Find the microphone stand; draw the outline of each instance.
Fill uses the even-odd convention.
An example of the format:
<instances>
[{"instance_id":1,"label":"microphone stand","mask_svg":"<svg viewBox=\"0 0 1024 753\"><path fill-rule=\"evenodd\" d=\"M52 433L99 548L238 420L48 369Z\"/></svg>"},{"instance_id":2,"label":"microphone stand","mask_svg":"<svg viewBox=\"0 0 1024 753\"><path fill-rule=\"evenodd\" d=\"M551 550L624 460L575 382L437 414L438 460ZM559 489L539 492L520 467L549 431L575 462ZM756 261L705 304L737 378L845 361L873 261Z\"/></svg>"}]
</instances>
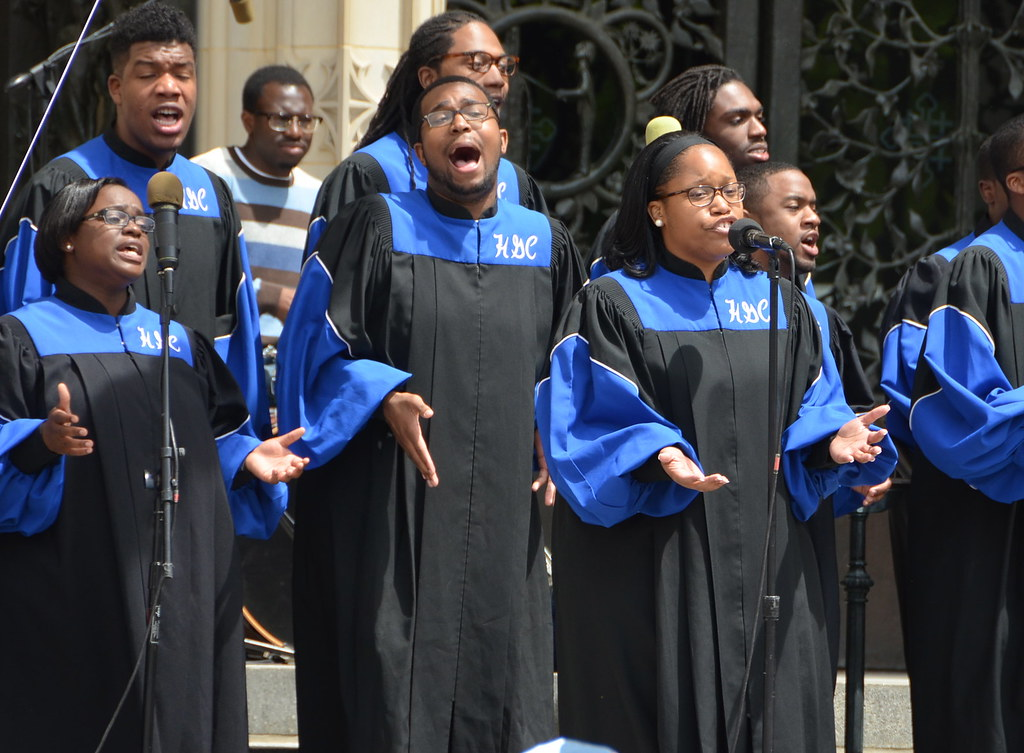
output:
<instances>
[{"instance_id":1,"label":"microphone stand","mask_svg":"<svg viewBox=\"0 0 1024 753\"><path fill-rule=\"evenodd\" d=\"M156 677L160 631L162 586L165 580L173 579L172 537L174 504L178 501L177 459L179 452L175 446L170 411L170 324L174 303L173 274L178 262L176 256L164 256L160 258L161 298L160 320L161 324L161 408L162 440L160 450L159 493L156 499L153 544L154 558L150 568L149 599L149 624L143 699L143 751L150 753L155 750L155 713Z\"/></svg>"},{"instance_id":2,"label":"microphone stand","mask_svg":"<svg viewBox=\"0 0 1024 753\"><path fill-rule=\"evenodd\" d=\"M45 127L48 122L78 53L83 45L106 37L112 32L113 22L88 37L86 35L100 7L102 0L96 0L79 36L75 43L63 46L53 53L44 61L34 66L28 71L12 77L6 84L5 91L10 92L30 82L34 82L45 95L46 83L50 71L58 65L63 58L67 57L68 61L50 96L46 107L20 165L0 207L0 217L4 216L17 187L23 175Z\"/></svg>"},{"instance_id":3,"label":"microphone stand","mask_svg":"<svg viewBox=\"0 0 1024 753\"><path fill-rule=\"evenodd\" d=\"M778 372L779 364L778 349L780 269L777 253L786 252L790 255L790 269L795 269L792 249L781 239L773 238L773 250L768 254L769 262L768 276L770 281L768 384L769 405L768 436L772 462L768 487L764 575L762 603L765 645L764 660L764 687L762 733L762 753L774 753L774 719L776 695L777 656L777 629L781 608L781 596L776 593L777 529L777 489L781 458L781 425ZM787 326L792 326L791 314Z\"/></svg>"},{"instance_id":4,"label":"microphone stand","mask_svg":"<svg viewBox=\"0 0 1024 753\"><path fill-rule=\"evenodd\" d=\"M763 601L763 617L765 625L764 688L762 731L762 753L771 753L774 749L774 717L775 701L777 624L779 620L781 597L773 592L776 585L776 493L780 463L781 439L779 428L778 369L778 325L779 265L777 255L771 252L768 274L770 280L768 386L769 403L768 432L769 446L772 457L772 466L768 485L765 578Z\"/></svg>"}]
</instances>

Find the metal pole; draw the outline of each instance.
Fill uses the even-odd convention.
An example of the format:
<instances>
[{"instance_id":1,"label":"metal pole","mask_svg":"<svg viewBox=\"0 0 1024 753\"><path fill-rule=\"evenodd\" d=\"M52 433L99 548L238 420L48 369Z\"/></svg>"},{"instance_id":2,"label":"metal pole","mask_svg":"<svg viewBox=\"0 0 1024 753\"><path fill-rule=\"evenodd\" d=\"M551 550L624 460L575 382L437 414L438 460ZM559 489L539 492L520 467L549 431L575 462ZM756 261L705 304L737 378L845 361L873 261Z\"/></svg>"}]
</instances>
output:
<instances>
[{"instance_id":1,"label":"metal pole","mask_svg":"<svg viewBox=\"0 0 1024 753\"><path fill-rule=\"evenodd\" d=\"M865 642L866 607L868 590L874 585L865 568L866 542L866 522L869 514L863 507L850 515L849 569L842 583L847 592L846 692L845 753L863 753Z\"/></svg>"}]
</instances>

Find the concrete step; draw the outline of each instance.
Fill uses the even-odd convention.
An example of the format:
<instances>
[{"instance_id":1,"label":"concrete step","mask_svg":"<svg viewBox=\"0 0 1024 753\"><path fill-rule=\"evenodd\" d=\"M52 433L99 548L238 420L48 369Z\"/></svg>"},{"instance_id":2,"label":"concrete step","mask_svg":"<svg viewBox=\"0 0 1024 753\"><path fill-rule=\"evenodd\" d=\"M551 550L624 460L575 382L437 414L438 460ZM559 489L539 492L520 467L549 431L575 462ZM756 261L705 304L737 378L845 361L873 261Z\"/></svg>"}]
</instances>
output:
<instances>
[{"instance_id":1,"label":"concrete step","mask_svg":"<svg viewBox=\"0 0 1024 753\"><path fill-rule=\"evenodd\" d=\"M297 726L295 705L294 665L250 662L247 666L247 676L249 703L250 750L265 753L275 753L298 749ZM912 750L909 685L904 673L870 672L865 676L864 737L865 753L895 753ZM843 745L845 732L845 674L840 672L835 697L836 737L839 744Z\"/></svg>"}]
</instances>

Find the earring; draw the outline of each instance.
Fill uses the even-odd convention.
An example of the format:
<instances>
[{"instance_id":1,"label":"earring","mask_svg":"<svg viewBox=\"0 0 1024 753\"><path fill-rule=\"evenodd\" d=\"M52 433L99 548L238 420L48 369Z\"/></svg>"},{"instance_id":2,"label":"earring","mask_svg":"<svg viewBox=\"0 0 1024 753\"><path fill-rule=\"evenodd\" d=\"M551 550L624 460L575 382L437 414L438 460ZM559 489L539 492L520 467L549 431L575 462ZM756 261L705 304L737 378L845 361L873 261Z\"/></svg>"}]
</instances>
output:
<instances>
[{"instance_id":1,"label":"earring","mask_svg":"<svg viewBox=\"0 0 1024 753\"><path fill-rule=\"evenodd\" d=\"M659 218L654 220L654 224L655 226L660 228L664 226L664 224L663 220Z\"/></svg>"},{"instance_id":2,"label":"earring","mask_svg":"<svg viewBox=\"0 0 1024 753\"><path fill-rule=\"evenodd\" d=\"M71 244L67 244L66 247L67 252L71 252L73 251L73 247Z\"/></svg>"}]
</instances>

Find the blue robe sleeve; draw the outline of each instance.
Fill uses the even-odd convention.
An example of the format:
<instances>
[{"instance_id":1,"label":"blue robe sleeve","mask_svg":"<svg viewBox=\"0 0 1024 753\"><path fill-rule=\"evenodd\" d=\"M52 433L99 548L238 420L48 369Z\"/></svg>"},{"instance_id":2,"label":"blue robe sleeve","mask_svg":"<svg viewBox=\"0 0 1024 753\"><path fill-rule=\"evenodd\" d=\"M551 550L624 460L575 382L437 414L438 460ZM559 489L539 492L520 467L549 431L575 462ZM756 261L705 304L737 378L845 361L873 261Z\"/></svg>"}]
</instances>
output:
<instances>
[{"instance_id":1,"label":"blue robe sleeve","mask_svg":"<svg viewBox=\"0 0 1024 753\"><path fill-rule=\"evenodd\" d=\"M47 410L42 403L40 363L33 344L25 341L8 326L6 319L0 319L0 408L0 533L36 534L50 527L57 518L63 497L65 460L62 456L50 463L33 461L32 472L24 472L15 462L15 450L24 442L29 441L42 423Z\"/></svg>"},{"instance_id":2,"label":"blue robe sleeve","mask_svg":"<svg viewBox=\"0 0 1024 753\"><path fill-rule=\"evenodd\" d=\"M39 419L14 419L0 423L0 533L19 533L27 536L36 534L50 527L56 519L59 512L64 490L64 457L35 474L25 474L17 468L11 458L11 451L36 431L43 421Z\"/></svg>"},{"instance_id":3,"label":"blue robe sleeve","mask_svg":"<svg viewBox=\"0 0 1024 753\"><path fill-rule=\"evenodd\" d=\"M386 395L408 380L411 374L375 357L371 328L381 319L371 313L375 291L386 290L390 258L390 228L383 232L377 226L385 220L373 212L384 206L369 198L347 207L328 227L316 253L305 262L294 300L279 342L277 387L279 424L284 432L303 425L307 432L295 446L297 454L310 457L310 467L318 467L335 457L376 412Z\"/></svg>"},{"instance_id":4,"label":"blue robe sleeve","mask_svg":"<svg viewBox=\"0 0 1024 753\"><path fill-rule=\"evenodd\" d=\"M1021 305L1013 301L1007 271L996 254L987 248L972 248L961 253L954 262L947 283L939 290L929 322L916 382L910 424L913 435L926 457L948 476L964 480L995 501L1010 503L1024 498L1024 390L1019 383L1019 349L1013 336L1012 309Z\"/></svg>"},{"instance_id":5,"label":"blue robe sleeve","mask_svg":"<svg viewBox=\"0 0 1024 753\"><path fill-rule=\"evenodd\" d=\"M936 291L949 271L948 254L940 252L918 261L902 278L883 318L884 337L881 352L881 387L890 401L891 409L885 424L894 438L912 449L918 447L909 426L909 419L916 372L924 341L929 316Z\"/></svg>"},{"instance_id":6,"label":"blue robe sleeve","mask_svg":"<svg viewBox=\"0 0 1024 753\"><path fill-rule=\"evenodd\" d=\"M831 333L827 314L814 299L800 298L794 316L798 320L805 316L817 325L813 328L797 322L802 340L812 337L814 341L803 346L812 348L816 354L812 361L819 370L809 376L797 416L783 431L782 444L781 470L791 496L793 513L799 520L806 521L815 513L821 499L848 487L881 483L892 473L897 461L897 450L888 435L879 443L882 451L872 463L851 463L838 466L815 467L812 463L816 448L833 437L855 414L848 404L836 363L831 351ZM858 506L856 495L844 490L834 502L834 511L837 516L850 512ZM805 309L809 315L801 314Z\"/></svg>"},{"instance_id":7,"label":"blue robe sleeve","mask_svg":"<svg viewBox=\"0 0 1024 753\"><path fill-rule=\"evenodd\" d=\"M551 353L550 373L536 388L536 416L548 466L555 484L580 518L586 522L609 527L639 513L662 517L684 509L699 493L669 481L642 482L632 474L665 447L676 445L700 465L695 451L680 430L651 407L640 395L639 380L629 354L639 337L639 333L595 287L584 288L570 308L561 329L562 337ZM598 344L604 360L595 359L590 340Z\"/></svg>"},{"instance_id":8,"label":"blue robe sleeve","mask_svg":"<svg viewBox=\"0 0 1024 753\"><path fill-rule=\"evenodd\" d=\"M268 438L271 434L268 397L259 326L259 313L246 246L240 223L232 212L223 212L225 223L235 224L234 249L229 250L229 254L238 256L242 270L235 292L234 327L228 334L215 338L215 348L237 381L252 419L254 434L260 438Z\"/></svg>"},{"instance_id":9,"label":"blue robe sleeve","mask_svg":"<svg viewBox=\"0 0 1024 753\"><path fill-rule=\"evenodd\" d=\"M221 469L233 518L236 534L259 539L269 538L276 528L288 502L288 488L286 484L269 484L250 477L247 483L235 486L247 455L260 444L236 380L213 346L199 332L191 331L196 368L203 376L208 386L208 395L210 422L216 441Z\"/></svg>"}]
</instances>

